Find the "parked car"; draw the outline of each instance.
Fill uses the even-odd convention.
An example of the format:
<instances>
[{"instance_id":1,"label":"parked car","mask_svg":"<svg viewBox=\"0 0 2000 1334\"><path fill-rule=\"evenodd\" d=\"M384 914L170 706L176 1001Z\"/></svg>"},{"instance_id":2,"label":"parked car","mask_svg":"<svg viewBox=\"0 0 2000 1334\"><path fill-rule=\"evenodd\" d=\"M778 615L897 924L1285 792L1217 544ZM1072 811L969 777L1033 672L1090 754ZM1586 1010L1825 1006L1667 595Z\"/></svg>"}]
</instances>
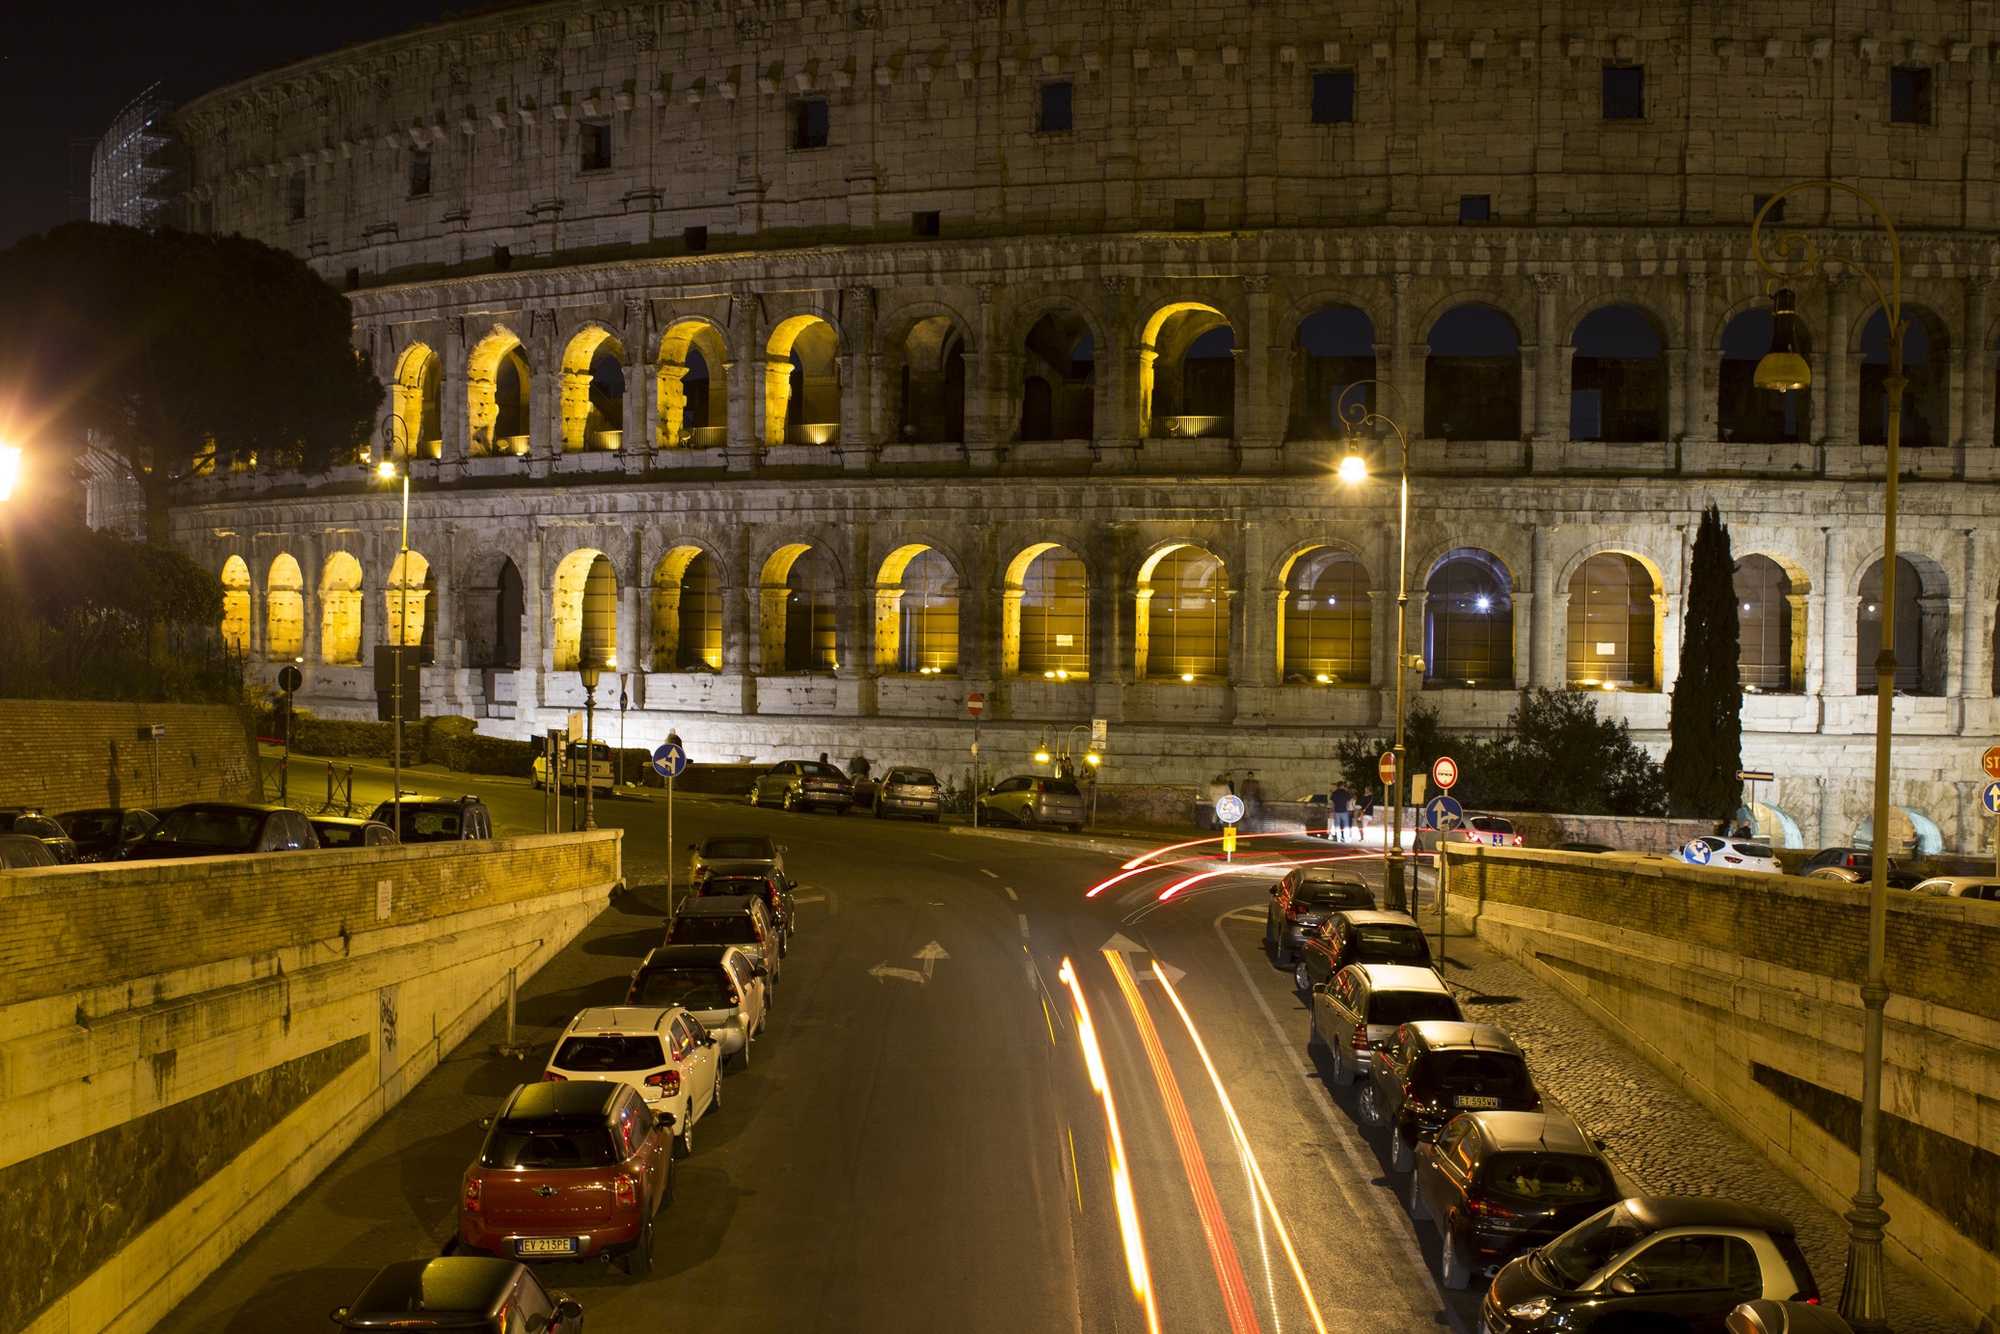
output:
<instances>
[{"instance_id":1,"label":"parked car","mask_svg":"<svg viewBox=\"0 0 2000 1334\"><path fill-rule=\"evenodd\" d=\"M1368 886L1357 877L1322 866L1296 867L1271 886L1264 943L1273 949L1276 963L1281 967L1291 966L1309 928L1319 925L1331 912L1352 909L1373 909L1376 903Z\"/></svg>"},{"instance_id":2,"label":"parked car","mask_svg":"<svg viewBox=\"0 0 2000 1334\"><path fill-rule=\"evenodd\" d=\"M1360 1092L1363 1118L1391 1128L1391 1166L1396 1171L1413 1167L1415 1146L1433 1140L1444 1125L1461 1112L1479 1110L1538 1111L1542 1103L1518 1046L1501 1030L1488 1024L1422 1020L1400 1026L1392 1040L1372 1052L1368 1085Z\"/></svg>"},{"instance_id":3,"label":"parked car","mask_svg":"<svg viewBox=\"0 0 2000 1334\"><path fill-rule=\"evenodd\" d=\"M1854 884L1869 884L1872 879L1872 860L1864 853L1857 858L1840 865L1825 865L1803 873L1805 877ZM1913 890L1927 878L1920 873L1900 866L1891 858L1886 869L1886 884L1890 889Z\"/></svg>"},{"instance_id":4,"label":"parked car","mask_svg":"<svg viewBox=\"0 0 2000 1334\"><path fill-rule=\"evenodd\" d=\"M1725 1322L1725 1334L1853 1334L1852 1327L1835 1311L1825 1306L1798 1302L1780 1302L1761 1299L1741 1304L1730 1313Z\"/></svg>"},{"instance_id":5,"label":"parked car","mask_svg":"<svg viewBox=\"0 0 2000 1334\"><path fill-rule=\"evenodd\" d=\"M608 795L615 790L615 772L608 743L601 741L589 743L578 740L569 743L567 755L559 761L557 779L560 791L580 791L586 786ZM549 782L546 753L538 753L534 758L531 770L531 785L538 790L547 789Z\"/></svg>"},{"instance_id":6,"label":"parked car","mask_svg":"<svg viewBox=\"0 0 2000 1334\"><path fill-rule=\"evenodd\" d=\"M794 899L790 891L784 888L776 876L770 873L714 875L697 882L694 887L695 897L748 897L757 899L763 903L777 934L778 952L781 958L788 952L790 939L795 931Z\"/></svg>"},{"instance_id":7,"label":"parked car","mask_svg":"<svg viewBox=\"0 0 2000 1334\"><path fill-rule=\"evenodd\" d=\"M80 862L97 862L118 860L129 846L145 836L158 822L158 817L143 808L83 808L58 814L55 818L76 845Z\"/></svg>"},{"instance_id":8,"label":"parked car","mask_svg":"<svg viewBox=\"0 0 2000 1334\"><path fill-rule=\"evenodd\" d=\"M1441 841L1482 843L1494 846L1524 847L1524 837L1516 831L1510 820L1499 816L1472 814L1467 817L1462 825L1440 835Z\"/></svg>"},{"instance_id":9,"label":"parked car","mask_svg":"<svg viewBox=\"0 0 2000 1334\"><path fill-rule=\"evenodd\" d=\"M30 869L59 865L54 856L41 840L27 835L0 834L0 870Z\"/></svg>"},{"instance_id":10,"label":"parked car","mask_svg":"<svg viewBox=\"0 0 2000 1334\"><path fill-rule=\"evenodd\" d=\"M854 786L851 780L833 765L814 761L784 761L754 778L750 796L751 806L776 805L787 811L830 809L841 815L854 804Z\"/></svg>"},{"instance_id":11,"label":"parked car","mask_svg":"<svg viewBox=\"0 0 2000 1334\"><path fill-rule=\"evenodd\" d=\"M1403 1024L1428 1020L1463 1021L1461 1010L1434 969L1388 964L1354 964L1342 969L1331 982L1311 993L1309 1048L1332 1047L1335 1084L1348 1085L1369 1068L1372 1050L1387 1043Z\"/></svg>"},{"instance_id":12,"label":"parked car","mask_svg":"<svg viewBox=\"0 0 2000 1334\"><path fill-rule=\"evenodd\" d=\"M459 1251L520 1260L577 1259L609 1254L635 1279L649 1274L653 1257L655 1212L672 1199L675 1181L668 1122L655 1116L637 1092L625 1084L593 1080L533 1083L515 1088L496 1115L480 1123L487 1133L477 1158L463 1175L460 1199Z\"/></svg>"},{"instance_id":13,"label":"parked car","mask_svg":"<svg viewBox=\"0 0 2000 1334\"><path fill-rule=\"evenodd\" d=\"M872 810L878 819L891 815L911 815L935 824L941 816L942 784L935 774L927 769L904 766L890 768L876 787Z\"/></svg>"},{"instance_id":14,"label":"parked car","mask_svg":"<svg viewBox=\"0 0 2000 1334\"><path fill-rule=\"evenodd\" d=\"M32 837L42 841L58 864L71 864L80 860L78 846L59 822L43 814L37 809L0 810L0 832Z\"/></svg>"},{"instance_id":15,"label":"parked car","mask_svg":"<svg viewBox=\"0 0 2000 1334\"><path fill-rule=\"evenodd\" d=\"M1295 982L1303 993L1329 981L1340 969L1355 963L1403 964L1420 967L1432 967L1432 958L1423 929L1407 914L1369 909L1338 910L1305 932L1295 969Z\"/></svg>"},{"instance_id":16,"label":"parked car","mask_svg":"<svg viewBox=\"0 0 2000 1334\"><path fill-rule=\"evenodd\" d=\"M1740 1303L1757 1300L1817 1302L1819 1294L1789 1222L1771 1210L1710 1197L1632 1197L1599 1212L1546 1245L1506 1264L1495 1278L1482 1306L1482 1328L1492 1334L1620 1328L1718 1331Z\"/></svg>"},{"instance_id":17,"label":"parked car","mask_svg":"<svg viewBox=\"0 0 2000 1334\"><path fill-rule=\"evenodd\" d=\"M690 864L690 878L697 884L709 875L772 871L788 890L797 886L786 870L784 859L786 847L762 835L710 836L698 844L690 843L687 848L693 855Z\"/></svg>"},{"instance_id":18,"label":"parked car","mask_svg":"<svg viewBox=\"0 0 2000 1334\"><path fill-rule=\"evenodd\" d=\"M669 945L734 945L754 963L766 970L767 990L774 990L779 979L780 939L769 913L761 899L747 895L697 897L684 904L662 943Z\"/></svg>"},{"instance_id":19,"label":"parked car","mask_svg":"<svg viewBox=\"0 0 2000 1334\"><path fill-rule=\"evenodd\" d=\"M1867 865L1871 855L1869 850L1843 846L1823 848L1804 860L1799 871L1799 875L1809 875L1818 870L1831 867L1850 868ZM1898 866L1897 858L1891 857L1888 863L1892 869Z\"/></svg>"},{"instance_id":20,"label":"parked car","mask_svg":"<svg viewBox=\"0 0 2000 1334\"><path fill-rule=\"evenodd\" d=\"M1464 1112L1448 1122L1433 1142L1416 1145L1409 1204L1414 1219L1433 1221L1441 1240L1441 1280L1448 1289L1465 1289L1475 1277L1489 1276L1520 1253L1543 1245L1621 1197L1615 1172L1572 1118L1552 1111L1489 1111Z\"/></svg>"},{"instance_id":21,"label":"parked car","mask_svg":"<svg viewBox=\"0 0 2000 1334\"><path fill-rule=\"evenodd\" d=\"M320 816L312 818L310 822L322 848L351 848L388 845L398 842L395 832L389 825L376 820L351 817Z\"/></svg>"},{"instance_id":22,"label":"parked car","mask_svg":"<svg viewBox=\"0 0 2000 1334\"><path fill-rule=\"evenodd\" d=\"M1719 869L1777 873L1782 870L1770 846L1754 840L1713 835L1693 838L1678 851L1678 859L1688 864Z\"/></svg>"},{"instance_id":23,"label":"parked car","mask_svg":"<svg viewBox=\"0 0 2000 1334\"><path fill-rule=\"evenodd\" d=\"M1074 832L1081 831L1086 821L1086 803L1078 784L1071 778L1019 775L1004 779L976 799L984 820L1004 820L1025 828L1060 826Z\"/></svg>"},{"instance_id":24,"label":"parked car","mask_svg":"<svg viewBox=\"0 0 2000 1334\"><path fill-rule=\"evenodd\" d=\"M596 1080L622 1083L635 1089L653 1111L670 1122L678 1150L684 1158L693 1152L693 1129L699 1117L720 1105L718 1041L682 1006L663 1007L598 1007L580 1012L563 1033L544 1071L545 1082Z\"/></svg>"},{"instance_id":25,"label":"parked car","mask_svg":"<svg viewBox=\"0 0 2000 1334\"><path fill-rule=\"evenodd\" d=\"M124 860L179 858L293 850L316 849L319 844L306 815L282 806L198 801L162 812L159 823L125 852Z\"/></svg>"},{"instance_id":26,"label":"parked car","mask_svg":"<svg viewBox=\"0 0 2000 1334\"><path fill-rule=\"evenodd\" d=\"M386 825L398 834L398 841L405 843L425 843L485 839L493 838L491 815L482 800L470 794L452 799L418 795L404 797L400 803L400 828L397 822L397 803L383 802L371 814L369 819Z\"/></svg>"},{"instance_id":27,"label":"parked car","mask_svg":"<svg viewBox=\"0 0 2000 1334\"><path fill-rule=\"evenodd\" d=\"M380 1269L351 1305L334 1309L330 1317L342 1331L409 1329L416 1325L411 1312L421 1312L422 1327L466 1331L470 1334L519 1334L530 1329L545 1334L582 1334L583 1307L565 1292L547 1290L529 1268L518 1261L493 1257L456 1256L398 1261Z\"/></svg>"},{"instance_id":28,"label":"parked car","mask_svg":"<svg viewBox=\"0 0 2000 1334\"><path fill-rule=\"evenodd\" d=\"M1913 892L1935 896L1972 898L2000 902L2000 877L1987 876L1946 876L1934 877L1921 881L1912 887Z\"/></svg>"},{"instance_id":29,"label":"parked car","mask_svg":"<svg viewBox=\"0 0 2000 1334\"><path fill-rule=\"evenodd\" d=\"M766 972L741 949L728 945L684 945L666 945L652 950L632 976L625 1004L639 1006L678 1006L693 1016L719 1043L720 1058L739 1069L748 1068L750 1042L768 1026L769 996Z\"/></svg>"}]
</instances>

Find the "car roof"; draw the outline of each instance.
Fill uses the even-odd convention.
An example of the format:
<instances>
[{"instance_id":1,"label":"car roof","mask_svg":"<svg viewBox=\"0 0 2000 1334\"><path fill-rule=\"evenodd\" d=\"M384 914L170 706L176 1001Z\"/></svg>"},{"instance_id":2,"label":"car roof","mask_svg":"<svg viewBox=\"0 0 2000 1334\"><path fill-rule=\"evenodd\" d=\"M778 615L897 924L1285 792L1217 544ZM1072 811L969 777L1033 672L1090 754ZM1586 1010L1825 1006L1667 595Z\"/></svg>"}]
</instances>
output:
<instances>
[{"instance_id":1,"label":"car roof","mask_svg":"<svg viewBox=\"0 0 2000 1334\"><path fill-rule=\"evenodd\" d=\"M1483 1111L1463 1114L1473 1125L1485 1152L1529 1151L1540 1150L1598 1156L1598 1151L1571 1117L1557 1112Z\"/></svg>"},{"instance_id":2,"label":"car roof","mask_svg":"<svg viewBox=\"0 0 2000 1334\"><path fill-rule=\"evenodd\" d=\"M1439 975L1432 968L1394 964L1357 964L1349 966L1360 972L1374 991L1419 991L1449 994L1448 989Z\"/></svg>"},{"instance_id":3,"label":"car roof","mask_svg":"<svg viewBox=\"0 0 2000 1334\"><path fill-rule=\"evenodd\" d=\"M600 1117L608 1113L624 1089L622 1084L591 1080L540 1082L523 1085L510 1097L499 1119L510 1123L539 1121L548 1119Z\"/></svg>"},{"instance_id":4,"label":"car roof","mask_svg":"<svg viewBox=\"0 0 2000 1334\"><path fill-rule=\"evenodd\" d=\"M172 807L168 813L180 811L198 810L247 812L261 814L290 809L284 805L272 804L204 800L185 803Z\"/></svg>"},{"instance_id":5,"label":"car roof","mask_svg":"<svg viewBox=\"0 0 2000 1334\"><path fill-rule=\"evenodd\" d=\"M1764 1231L1784 1235L1794 1235L1794 1226L1780 1214L1765 1208L1712 1197L1692 1196L1640 1196L1626 1199L1621 1204L1637 1222L1651 1230L1690 1227L1725 1227Z\"/></svg>"},{"instance_id":6,"label":"car roof","mask_svg":"<svg viewBox=\"0 0 2000 1334\"><path fill-rule=\"evenodd\" d=\"M1297 868L1301 875L1301 880L1319 883L1329 883L1355 885L1367 888L1366 881L1351 873L1340 872L1331 867L1321 866L1306 866Z\"/></svg>"},{"instance_id":7,"label":"car roof","mask_svg":"<svg viewBox=\"0 0 2000 1334\"><path fill-rule=\"evenodd\" d=\"M1411 916L1405 913L1375 909L1347 909L1338 911L1333 916L1355 925L1393 925L1413 927L1418 925Z\"/></svg>"},{"instance_id":8,"label":"car roof","mask_svg":"<svg viewBox=\"0 0 2000 1334\"><path fill-rule=\"evenodd\" d=\"M1987 885L2000 883L2000 879L1992 875L1949 875L1928 877L1921 884L1946 884L1955 888L1970 885Z\"/></svg>"},{"instance_id":9,"label":"car roof","mask_svg":"<svg viewBox=\"0 0 2000 1334\"><path fill-rule=\"evenodd\" d=\"M1506 1033L1495 1026L1476 1022L1427 1020L1410 1023L1410 1027L1430 1050L1469 1050L1492 1051L1520 1055L1520 1049Z\"/></svg>"},{"instance_id":10,"label":"car roof","mask_svg":"<svg viewBox=\"0 0 2000 1334\"><path fill-rule=\"evenodd\" d=\"M654 948L642 962L641 969L656 967L688 966L704 964L721 964L725 956L738 947L725 944L674 944Z\"/></svg>"},{"instance_id":11,"label":"car roof","mask_svg":"<svg viewBox=\"0 0 2000 1334\"><path fill-rule=\"evenodd\" d=\"M345 1321L350 1326L409 1322L412 1311L422 1311L424 1318L445 1327L490 1319L512 1291L522 1267L519 1262L490 1257L456 1256L400 1261L381 1268L349 1309ZM471 1317L463 1322L451 1319L455 1316Z\"/></svg>"},{"instance_id":12,"label":"car roof","mask_svg":"<svg viewBox=\"0 0 2000 1334\"><path fill-rule=\"evenodd\" d=\"M710 895L696 898L680 907L679 916L699 916L703 915L724 916L752 913L761 905L761 900L752 896L730 895Z\"/></svg>"},{"instance_id":13,"label":"car roof","mask_svg":"<svg viewBox=\"0 0 2000 1334\"><path fill-rule=\"evenodd\" d=\"M655 1035L681 1007L610 1006L589 1008L579 1013L565 1031L565 1036L587 1030L595 1035L613 1031L620 1034Z\"/></svg>"},{"instance_id":14,"label":"car roof","mask_svg":"<svg viewBox=\"0 0 2000 1334\"><path fill-rule=\"evenodd\" d=\"M316 826L324 825L336 827L359 827L373 825L381 825L386 828L381 821L366 817L346 816L310 816L310 822Z\"/></svg>"}]
</instances>

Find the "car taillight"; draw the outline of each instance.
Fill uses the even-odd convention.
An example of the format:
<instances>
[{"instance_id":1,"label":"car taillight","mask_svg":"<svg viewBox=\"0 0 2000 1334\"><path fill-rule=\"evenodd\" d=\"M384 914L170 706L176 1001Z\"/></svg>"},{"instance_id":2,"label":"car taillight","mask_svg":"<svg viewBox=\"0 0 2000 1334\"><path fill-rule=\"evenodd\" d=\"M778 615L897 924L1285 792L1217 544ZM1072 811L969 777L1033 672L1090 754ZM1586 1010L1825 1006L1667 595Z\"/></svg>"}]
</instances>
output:
<instances>
[{"instance_id":1,"label":"car taillight","mask_svg":"<svg viewBox=\"0 0 2000 1334\"><path fill-rule=\"evenodd\" d=\"M1519 1217L1518 1211L1506 1208L1488 1198L1473 1195L1469 1201L1470 1208L1479 1217L1491 1219L1502 1219Z\"/></svg>"},{"instance_id":2,"label":"car taillight","mask_svg":"<svg viewBox=\"0 0 2000 1334\"><path fill-rule=\"evenodd\" d=\"M637 1207L637 1191L635 1179L629 1175L621 1173L614 1182L614 1194L616 1207L631 1209Z\"/></svg>"},{"instance_id":3,"label":"car taillight","mask_svg":"<svg viewBox=\"0 0 2000 1334\"><path fill-rule=\"evenodd\" d=\"M1358 1027L1353 1034L1352 1045L1354 1050L1358 1052L1371 1050L1371 1044L1365 1027Z\"/></svg>"},{"instance_id":4,"label":"car taillight","mask_svg":"<svg viewBox=\"0 0 2000 1334\"><path fill-rule=\"evenodd\" d=\"M483 1183L481 1178L472 1174L465 1179L462 1205L465 1212L472 1213L480 1213L481 1203Z\"/></svg>"},{"instance_id":5,"label":"car taillight","mask_svg":"<svg viewBox=\"0 0 2000 1334\"><path fill-rule=\"evenodd\" d=\"M667 1096L677 1095L680 1091L681 1081L677 1070L667 1069L648 1076L644 1082L649 1087L660 1089Z\"/></svg>"},{"instance_id":6,"label":"car taillight","mask_svg":"<svg viewBox=\"0 0 2000 1334\"><path fill-rule=\"evenodd\" d=\"M567 1076L553 1071L545 1071L543 1078L543 1082L567 1082Z\"/></svg>"},{"instance_id":7,"label":"car taillight","mask_svg":"<svg viewBox=\"0 0 2000 1334\"><path fill-rule=\"evenodd\" d=\"M765 938L761 923L753 921L753 930L755 939L760 945L764 943Z\"/></svg>"}]
</instances>

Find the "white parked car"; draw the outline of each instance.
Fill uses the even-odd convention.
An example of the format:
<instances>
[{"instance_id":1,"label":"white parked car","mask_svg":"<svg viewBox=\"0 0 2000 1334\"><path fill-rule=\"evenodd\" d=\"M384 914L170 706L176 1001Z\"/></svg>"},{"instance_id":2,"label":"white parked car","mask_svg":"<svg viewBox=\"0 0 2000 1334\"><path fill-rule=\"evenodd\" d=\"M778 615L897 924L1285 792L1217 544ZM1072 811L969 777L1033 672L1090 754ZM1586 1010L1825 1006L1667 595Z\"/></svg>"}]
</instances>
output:
<instances>
[{"instance_id":1,"label":"white parked car","mask_svg":"<svg viewBox=\"0 0 2000 1334\"><path fill-rule=\"evenodd\" d=\"M1678 853L1678 858L1687 864L1722 869L1779 873L1781 868L1770 845L1746 839L1709 835L1690 840Z\"/></svg>"},{"instance_id":2,"label":"white parked car","mask_svg":"<svg viewBox=\"0 0 2000 1334\"><path fill-rule=\"evenodd\" d=\"M581 1012L566 1029L545 1070L544 1081L589 1080L624 1083L638 1090L654 1114L670 1118L680 1154L691 1154L695 1121L720 1102L720 1041L683 1007L597 1007Z\"/></svg>"},{"instance_id":3,"label":"white parked car","mask_svg":"<svg viewBox=\"0 0 2000 1334\"><path fill-rule=\"evenodd\" d=\"M1937 896L1961 897L2000 902L2000 876L1987 875L1983 876L1943 876L1925 879L1913 887L1913 892Z\"/></svg>"}]
</instances>

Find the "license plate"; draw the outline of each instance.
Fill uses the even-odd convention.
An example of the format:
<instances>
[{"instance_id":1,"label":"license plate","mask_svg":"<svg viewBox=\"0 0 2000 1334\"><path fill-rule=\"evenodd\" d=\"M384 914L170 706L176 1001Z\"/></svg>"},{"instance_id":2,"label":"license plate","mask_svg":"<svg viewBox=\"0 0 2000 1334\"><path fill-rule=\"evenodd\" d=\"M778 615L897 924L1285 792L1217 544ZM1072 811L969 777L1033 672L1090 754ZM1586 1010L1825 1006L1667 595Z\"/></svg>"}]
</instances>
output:
<instances>
[{"instance_id":1,"label":"license plate","mask_svg":"<svg viewBox=\"0 0 2000 1334\"><path fill-rule=\"evenodd\" d=\"M573 1237L524 1238L517 1242L517 1254L521 1256L574 1255L577 1251L577 1239Z\"/></svg>"},{"instance_id":2,"label":"license plate","mask_svg":"<svg viewBox=\"0 0 2000 1334\"><path fill-rule=\"evenodd\" d=\"M1455 1105L1460 1108L1473 1109L1497 1109L1501 1106L1499 1097L1473 1096L1457 1096L1454 1101Z\"/></svg>"}]
</instances>

